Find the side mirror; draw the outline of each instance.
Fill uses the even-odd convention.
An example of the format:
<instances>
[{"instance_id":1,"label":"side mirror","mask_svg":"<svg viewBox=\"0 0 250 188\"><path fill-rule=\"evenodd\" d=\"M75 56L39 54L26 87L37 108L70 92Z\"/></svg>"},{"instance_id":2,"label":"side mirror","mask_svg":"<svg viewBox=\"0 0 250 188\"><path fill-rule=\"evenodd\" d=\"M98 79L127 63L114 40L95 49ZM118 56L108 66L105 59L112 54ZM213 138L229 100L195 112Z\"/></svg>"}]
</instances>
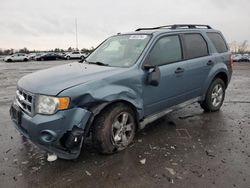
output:
<instances>
[{"instance_id":1,"label":"side mirror","mask_svg":"<svg viewBox=\"0 0 250 188\"><path fill-rule=\"evenodd\" d=\"M148 85L157 86L159 85L160 81L161 73L160 75L160 70L158 66L154 65L145 64L144 67L144 69L148 71L147 82Z\"/></svg>"}]
</instances>

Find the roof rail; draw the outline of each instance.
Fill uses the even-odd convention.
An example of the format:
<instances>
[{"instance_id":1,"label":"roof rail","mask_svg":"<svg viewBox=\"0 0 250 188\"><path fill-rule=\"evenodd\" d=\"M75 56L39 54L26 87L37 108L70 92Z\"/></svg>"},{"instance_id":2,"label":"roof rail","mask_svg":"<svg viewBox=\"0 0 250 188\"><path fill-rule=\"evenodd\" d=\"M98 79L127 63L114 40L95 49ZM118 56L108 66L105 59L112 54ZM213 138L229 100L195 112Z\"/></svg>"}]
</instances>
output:
<instances>
[{"instance_id":1,"label":"roof rail","mask_svg":"<svg viewBox=\"0 0 250 188\"><path fill-rule=\"evenodd\" d=\"M139 28L134 31L149 30L164 29L164 28L169 29L212 29L212 27L208 25L194 24L176 24L172 25L169 25L156 27L148 28Z\"/></svg>"}]
</instances>

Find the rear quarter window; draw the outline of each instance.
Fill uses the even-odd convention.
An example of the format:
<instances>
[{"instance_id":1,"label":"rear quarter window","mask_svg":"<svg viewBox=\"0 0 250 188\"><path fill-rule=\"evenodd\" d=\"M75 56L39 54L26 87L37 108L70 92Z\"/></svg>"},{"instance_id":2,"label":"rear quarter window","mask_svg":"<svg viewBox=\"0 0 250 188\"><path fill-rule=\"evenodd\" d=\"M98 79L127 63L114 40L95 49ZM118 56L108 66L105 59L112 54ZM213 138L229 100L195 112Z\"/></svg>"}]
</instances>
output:
<instances>
[{"instance_id":1,"label":"rear quarter window","mask_svg":"<svg viewBox=\"0 0 250 188\"><path fill-rule=\"evenodd\" d=\"M185 53L186 59L192 59L207 56L209 54L208 49L207 43L201 34L197 33L192 33L190 34L184 34L183 36L185 44Z\"/></svg>"},{"instance_id":2,"label":"rear quarter window","mask_svg":"<svg viewBox=\"0 0 250 188\"><path fill-rule=\"evenodd\" d=\"M218 33L207 33L207 35L212 42L216 49L218 53L223 53L228 51L228 48L225 41L222 36Z\"/></svg>"}]
</instances>

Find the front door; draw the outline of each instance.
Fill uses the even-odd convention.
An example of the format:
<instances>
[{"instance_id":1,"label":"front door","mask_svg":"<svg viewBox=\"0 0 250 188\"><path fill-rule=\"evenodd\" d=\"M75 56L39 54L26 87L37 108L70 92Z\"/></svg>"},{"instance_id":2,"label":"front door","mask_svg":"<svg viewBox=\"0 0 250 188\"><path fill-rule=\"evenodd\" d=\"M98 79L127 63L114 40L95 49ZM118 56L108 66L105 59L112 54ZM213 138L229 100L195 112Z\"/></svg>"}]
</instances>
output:
<instances>
[{"instance_id":1,"label":"front door","mask_svg":"<svg viewBox=\"0 0 250 188\"><path fill-rule=\"evenodd\" d=\"M182 61L183 59L181 43L179 35L170 35L168 36L164 36L158 39L155 43L149 54L149 57L147 63L151 65L157 65L159 68L161 73L160 82L158 86L154 86L148 85L145 80L145 83L143 86L144 114L146 116L159 112L167 108L180 103L183 102L183 95L185 92L185 74L186 64ZM146 70L144 74L149 74Z\"/></svg>"}]
</instances>

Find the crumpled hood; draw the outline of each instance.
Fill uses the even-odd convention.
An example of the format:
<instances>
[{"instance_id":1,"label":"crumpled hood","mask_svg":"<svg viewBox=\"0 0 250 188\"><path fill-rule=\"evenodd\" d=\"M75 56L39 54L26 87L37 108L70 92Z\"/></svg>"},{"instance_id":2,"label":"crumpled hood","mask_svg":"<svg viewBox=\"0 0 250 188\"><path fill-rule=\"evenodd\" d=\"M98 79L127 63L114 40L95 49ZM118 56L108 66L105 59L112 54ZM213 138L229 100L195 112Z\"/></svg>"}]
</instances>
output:
<instances>
[{"instance_id":1,"label":"crumpled hood","mask_svg":"<svg viewBox=\"0 0 250 188\"><path fill-rule=\"evenodd\" d=\"M29 92L36 94L42 94L55 96L63 90L94 80L101 79L123 70L122 68L92 65L80 63L72 63L63 65L39 71L25 76L18 81L18 87L19 87Z\"/></svg>"}]
</instances>

